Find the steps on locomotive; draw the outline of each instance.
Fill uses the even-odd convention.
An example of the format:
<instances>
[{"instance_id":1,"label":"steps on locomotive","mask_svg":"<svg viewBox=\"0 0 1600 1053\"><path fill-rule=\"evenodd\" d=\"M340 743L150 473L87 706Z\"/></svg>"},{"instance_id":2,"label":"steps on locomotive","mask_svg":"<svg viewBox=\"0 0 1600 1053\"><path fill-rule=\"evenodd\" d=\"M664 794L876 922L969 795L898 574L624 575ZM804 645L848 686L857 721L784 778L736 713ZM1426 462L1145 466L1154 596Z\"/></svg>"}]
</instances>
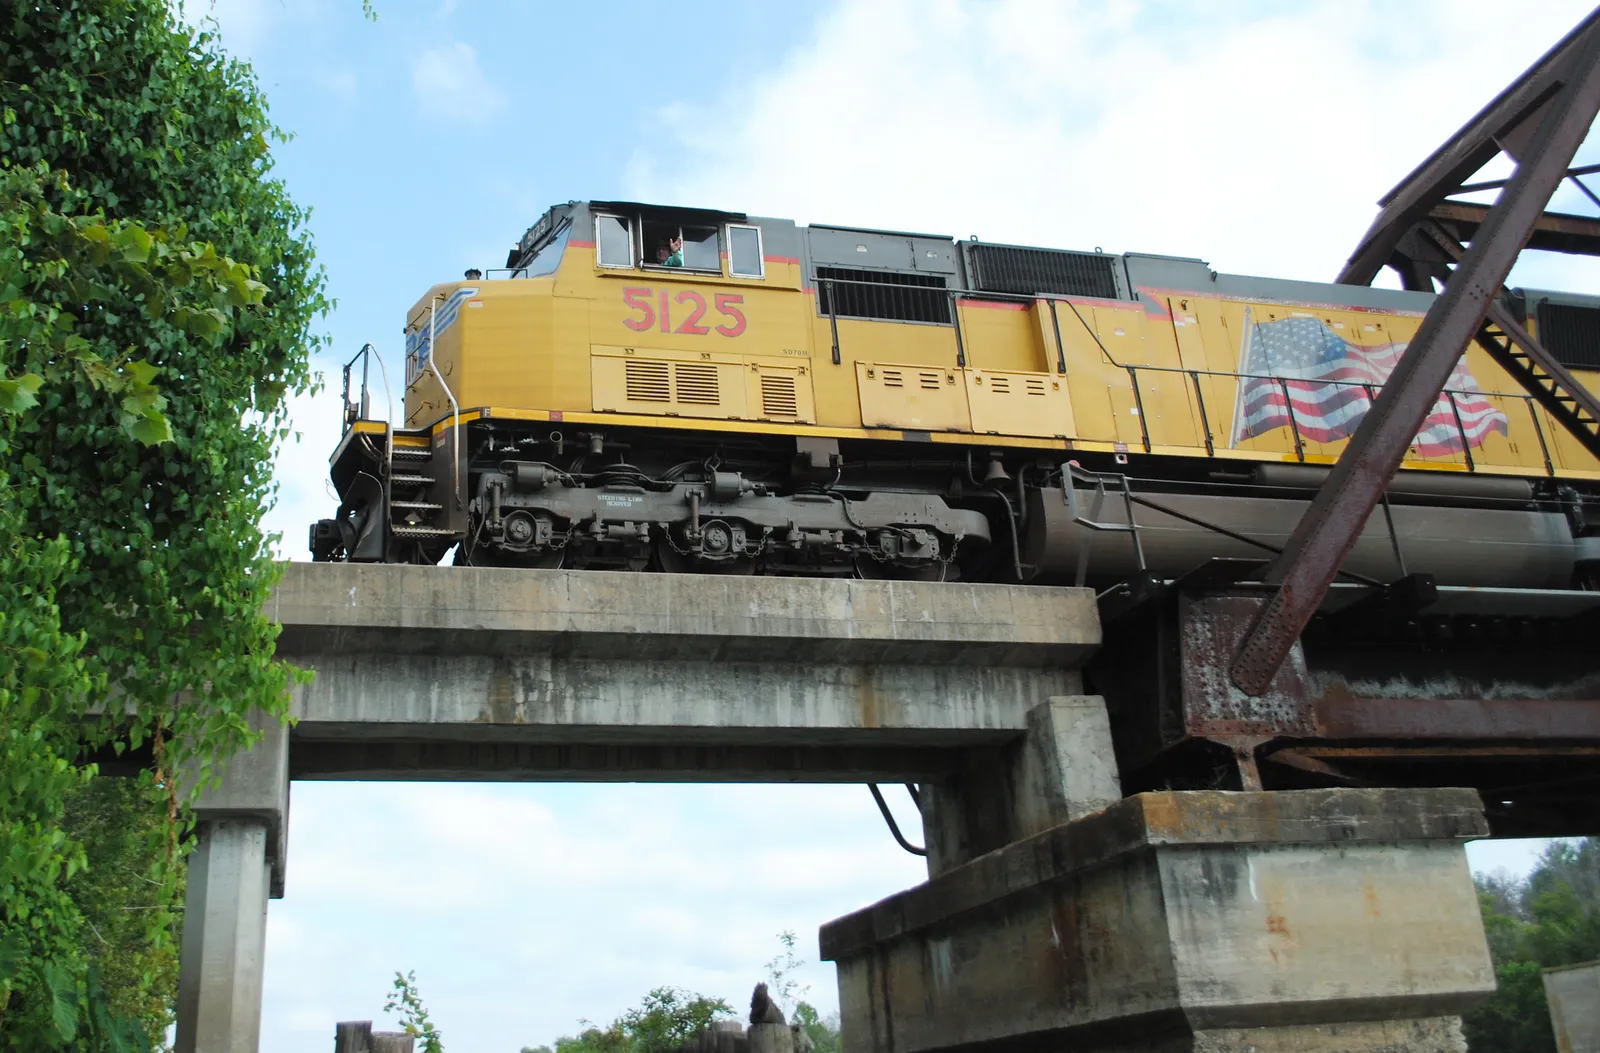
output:
<instances>
[{"instance_id":1,"label":"steps on locomotive","mask_svg":"<svg viewBox=\"0 0 1600 1053\"><path fill-rule=\"evenodd\" d=\"M434 488L438 480L433 470L433 449L427 431L411 432L396 432L391 449L391 461L387 487L390 536L397 538L424 540L451 537L455 532L440 523L445 504L435 499Z\"/></svg>"}]
</instances>

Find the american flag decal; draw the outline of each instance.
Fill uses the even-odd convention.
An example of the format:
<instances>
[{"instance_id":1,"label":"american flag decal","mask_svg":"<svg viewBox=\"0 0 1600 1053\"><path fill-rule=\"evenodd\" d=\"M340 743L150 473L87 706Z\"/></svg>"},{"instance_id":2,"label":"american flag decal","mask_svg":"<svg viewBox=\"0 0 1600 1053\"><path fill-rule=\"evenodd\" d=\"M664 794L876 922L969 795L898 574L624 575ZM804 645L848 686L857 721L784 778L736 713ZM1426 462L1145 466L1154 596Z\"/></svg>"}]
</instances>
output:
<instances>
[{"instance_id":1,"label":"american flag decal","mask_svg":"<svg viewBox=\"0 0 1600 1053\"><path fill-rule=\"evenodd\" d=\"M1290 425L1291 406L1299 433L1307 441L1329 442L1349 437L1371 405L1368 386L1375 392L1387 379L1407 346L1404 342L1361 347L1347 342L1316 317L1296 317L1255 324L1246 310L1241 372L1247 375L1240 385L1232 442L1236 443ZM1485 397L1467 367L1464 354L1454 367L1445 389L1431 410L1413 444L1417 456L1432 457L1461 453L1463 433L1471 446L1479 447L1490 432L1509 433L1508 418Z\"/></svg>"}]
</instances>

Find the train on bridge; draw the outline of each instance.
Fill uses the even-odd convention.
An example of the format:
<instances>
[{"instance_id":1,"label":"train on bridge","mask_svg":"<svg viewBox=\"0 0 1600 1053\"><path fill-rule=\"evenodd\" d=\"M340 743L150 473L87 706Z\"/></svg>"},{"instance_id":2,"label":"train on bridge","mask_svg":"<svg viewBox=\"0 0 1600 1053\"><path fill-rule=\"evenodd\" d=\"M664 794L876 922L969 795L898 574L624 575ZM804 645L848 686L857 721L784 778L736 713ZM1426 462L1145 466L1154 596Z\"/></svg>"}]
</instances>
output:
<instances>
[{"instance_id":1,"label":"train on bridge","mask_svg":"<svg viewBox=\"0 0 1600 1053\"><path fill-rule=\"evenodd\" d=\"M310 529L314 559L486 565L1110 584L1139 574L1175 578L1216 557L1261 558L1280 548L1421 322L1432 294L1215 273L1202 259L1030 247L623 202L573 202L552 207L511 250L505 267L432 287L407 314L403 421L393 425L374 412L366 348L346 369L346 428L330 462L340 508ZM1600 576L1600 438L1558 398L1538 389L1498 343L1483 340L1467 349L1345 568L1368 581L1429 574L1440 585L1559 589L1594 587ZM1513 313L1589 391L1600 390L1600 298L1519 290L1508 295Z\"/></svg>"}]
</instances>

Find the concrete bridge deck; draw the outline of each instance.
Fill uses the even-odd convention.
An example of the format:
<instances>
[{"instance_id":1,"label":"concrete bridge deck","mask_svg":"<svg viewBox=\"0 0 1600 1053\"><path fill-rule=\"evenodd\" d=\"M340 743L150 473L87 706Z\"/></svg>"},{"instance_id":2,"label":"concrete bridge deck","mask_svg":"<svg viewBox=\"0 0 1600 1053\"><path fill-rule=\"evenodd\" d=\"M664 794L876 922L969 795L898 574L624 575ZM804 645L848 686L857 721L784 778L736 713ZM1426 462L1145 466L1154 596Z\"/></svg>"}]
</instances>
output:
<instances>
[{"instance_id":1,"label":"concrete bridge deck","mask_svg":"<svg viewBox=\"0 0 1600 1053\"><path fill-rule=\"evenodd\" d=\"M1012 740L1026 729L1026 713L1049 698L1082 692L1078 667L1099 643L1099 623L1091 591L964 584L340 564L289 564L268 613L283 626L278 654L317 675L294 694L290 768L293 778L578 779L849 781L917 779L947 773L963 748Z\"/></svg>"},{"instance_id":2,"label":"concrete bridge deck","mask_svg":"<svg viewBox=\"0 0 1600 1053\"><path fill-rule=\"evenodd\" d=\"M268 897L284 895L290 779L914 781L931 882L825 929L824 950L837 962L845 1044L864 1053L1080 1048L1090 1053L1464 1053L1457 1014L1494 983L1461 841L1486 831L1473 791L1164 792L1123 799L1105 701L1082 693L1080 668L1102 642L1095 597L1086 590L1019 586L291 563L268 610L282 626L279 655L316 673L292 698L293 728L272 725L197 802L181 957L177 1053L256 1053ZM1148 650L1129 650L1130 667L1154 661Z\"/></svg>"}]
</instances>

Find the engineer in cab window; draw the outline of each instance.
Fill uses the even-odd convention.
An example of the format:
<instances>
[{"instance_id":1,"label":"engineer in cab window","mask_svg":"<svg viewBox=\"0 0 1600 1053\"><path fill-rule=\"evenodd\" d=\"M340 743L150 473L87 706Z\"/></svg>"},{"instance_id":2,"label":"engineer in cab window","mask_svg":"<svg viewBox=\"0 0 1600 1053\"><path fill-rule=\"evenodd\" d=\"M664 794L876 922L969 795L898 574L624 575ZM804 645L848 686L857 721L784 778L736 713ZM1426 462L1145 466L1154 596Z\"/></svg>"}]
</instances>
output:
<instances>
[{"instance_id":1,"label":"engineer in cab window","mask_svg":"<svg viewBox=\"0 0 1600 1053\"><path fill-rule=\"evenodd\" d=\"M684 266L683 250L683 242L681 234L675 234L668 240L658 245L656 252L656 261L658 265L669 267L676 267L680 268Z\"/></svg>"}]
</instances>

